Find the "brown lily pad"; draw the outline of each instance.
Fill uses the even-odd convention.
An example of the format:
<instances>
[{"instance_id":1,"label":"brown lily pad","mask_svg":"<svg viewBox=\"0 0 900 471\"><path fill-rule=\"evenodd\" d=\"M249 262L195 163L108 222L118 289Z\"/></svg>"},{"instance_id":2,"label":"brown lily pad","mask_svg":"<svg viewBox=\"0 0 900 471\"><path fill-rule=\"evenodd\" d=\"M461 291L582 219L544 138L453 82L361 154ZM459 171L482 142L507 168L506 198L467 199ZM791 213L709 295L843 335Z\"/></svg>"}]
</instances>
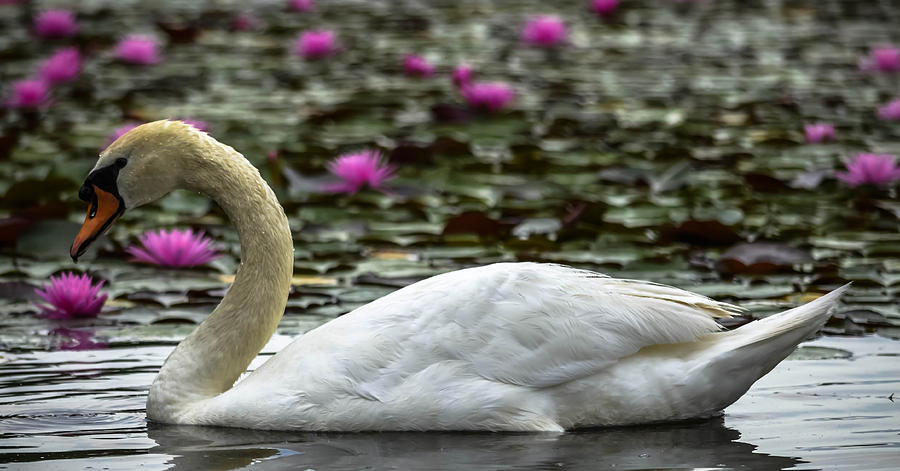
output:
<instances>
[{"instance_id":1,"label":"brown lily pad","mask_svg":"<svg viewBox=\"0 0 900 471\"><path fill-rule=\"evenodd\" d=\"M499 237L504 231L504 225L481 212L475 211L470 211L462 213L447 220L441 235L460 234L476 234L481 237Z\"/></svg>"},{"instance_id":2,"label":"brown lily pad","mask_svg":"<svg viewBox=\"0 0 900 471\"><path fill-rule=\"evenodd\" d=\"M790 246L786 244L768 242L739 243L724 252L716 265L717 270L722 273L737 274L764 274L793 271L794 265L812 263L813 259L809 253L801 249Z\"/></svg>"},{"instance_id":3,"label":"brown lily pad","mask_svg":"<svg viewBox=\"0 0 900 471\"><path fill-rule=\"evenodd\" d=\"M734 229L718 221L687 220L675 227L670 226L663 229L661 233L661 239L667 242L674 241L686 243L693 245L706 246L726 246L734 243L740 240L741 238Z\"/></svg>"}]
</instances>

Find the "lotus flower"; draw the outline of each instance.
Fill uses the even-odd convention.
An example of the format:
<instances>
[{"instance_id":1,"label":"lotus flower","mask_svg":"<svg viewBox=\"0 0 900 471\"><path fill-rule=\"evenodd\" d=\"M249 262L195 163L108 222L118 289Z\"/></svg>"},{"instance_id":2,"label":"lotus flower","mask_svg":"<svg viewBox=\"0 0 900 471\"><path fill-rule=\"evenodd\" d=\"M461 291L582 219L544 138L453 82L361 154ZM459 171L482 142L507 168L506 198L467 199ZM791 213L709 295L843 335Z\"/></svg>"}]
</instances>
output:
<instances>
[{"instance_id":1,"label":"lotus flower","mask_svg":"<svg viewBox=\"0 0 900 471\"><path fill-rule=\"evenodd\" d=\"M827 123L821 123L819 124L804 124L804 130L807 142L812 143L818 143L827 140L834 140L836 135L834 125Z\"/></svg>"},{"instance_id":2,"label":"lotus flower","mask_svg":"<svg viewBox=\"0 0 900 471\"><path fill-rule=\"evenodd\" d=\"M53 329L49 333L50 336L60 338L57 347L60 350L70 350L75 351L101 349L108 347L108 343L95 340L94 333L90 331L71 329L62 327Z\"/></svg>"},{"instance_id":3,"label":"lotus flower","mask_svg":"<svg viewBox=\"0 0 900 471\"><path fill-rule=\"evenodd\" d=\"M892 46L880 46L872 49L869 55L860 60L860 69L864 71L870 71L893 72L900 70L900 50Z\"/></svg>"},{"instance_id":4,"label":"lotus flower","mask_svg":"<svg viewBox=\"0 0 900 471\"><path fill-rule=\"evenodd\" d=\"M81 64L81 58L78 49L73 47L61 49L43 63L40 68L40 75L43 80L51 84L57 84L71 81L76 79L80 72Z\"/></svg>"},{"instance_id":5,"label":"lotus flower","mask_svg":"<svg viewBox=\"0 0 900 471\"><path fill-rule=\"evenodd\" d=\"M462 87L461 92L463 96L472 107L493 112L499 111L506 107L515 97L515 91L508 85L501 82L476 82Z\"/></svg>"},{"instance_id":6,"label":"lotus flower","mask_svg":"<svg viewBox=\"0 0 900 471\"><path fill-rule=\"evenodd\" d=\"M132 64L141 65L150 65L159 63L161 59L156 41L150 37L138 35L130 35L118 43L115 48L114 56L118 60Z\"/></svg>"},{"instance_id":7,"label":"lotus flower","mask_svg":"<svg viewBox=\"0 0 900 471\"><path fill-rule=\"evenodd\" d=\"M893 121L900 120L900 99L894 100L879 108L877 113L879 118L883 120L891 120Z\"/></svg>"},{"instance_id":8,"label":"lotus flower","mask_svg":"<svg viewBox=\"0 0 900 471\"><path fill-rule=\"evenodd\" d=\"M122 126L118 128L111 134L107 136L107 139L104 149L110 145L114 142L120 137L129 131L135 128L141 124L131 123Z\"/></svg>"},{"instance_id":9,"label":"lotus flower","mask_svg":"<svg viewBox=\"0 0 900 471\"><path fill-rule=\"evenodd\" d=\"M234 31L252 31L258 29L259 25L259 21L256 17L252 15L247 13L243 13L238 15L234 17L231 23L231 29Z\"/></svg>"},{"instance_id":10,"label":"lotus flower","mask_svg":"<svg viewBox=\"0 0 900 471\"><path fill-rule=\"evenodd\" d=\"M406 75L410 77L430 77L434 75L435 67L423 57L415 54L409 54L404 57L403 66Z\"/></svg>"},{"instance_id":11,"label":"lotus flower","mask_svg":"<svg viewBox=\"0 0 900 471\"><path fill-rule=\"evenodd\" d=\"M312 60L321 59L332 55L339 51L336 41L336 36L334 32L330 30L315 30L302 33L296 40L294 46L295 53L308 60Z\"/></svg>"},{"instance_id":12,"label":"lotus flower","mask_svg":"<svg viewBox=\"0 0 900 471\"><path fill-rule=\"evenodd\" d=\"M13 83L12 96L6 100L6 104L11 107L15 108L30 109L37 109L43 107L49 103L49 88L46 81L38 79L25 79Z\"/></svg>"},{"instance_id":13,"label":"lotus flower","mask_svg":"<svg viewBox=\"0 0 900 471\"><path fill-rule=\"evenodd\" d=\"M522 33L522 40L530 46L548 48L557 46L565 41L567 37L566 27L562 19L557 16L551 15L542 15L532 19L524 26Z\"/></svg>"},{"instance_id":14,"label":"lotus flower","mask_svg":"<svg viewBox=\"0 0 900 471\"><path fill-rule=\"evenodd\" d=\"M208 124L202 121L188 118L184 119L181 119L182 122L195 128L200 131L205 132L210 132L211 128Z\"/></svg>"},{"instance_id":15,"label":"lotus flower","mask_svg":"<svg viewBox=\"0 0 900 471\"><path fill-rule=\"evenodd\" d=\"M34 21L34 32L38 35L44 37L66 37L74 35L77 31L78 27L74 14L71 11L59 9L61 10L50 10L42 12Z\"/></svg>"},{"instance_id":16,"label":"lotus flower","mask_svg":"<svg viewBox=\"0 0 900 471\"><path fill-rule=\"evenodd\" d=\"M195 233L192 229L182 230L170 230L148 231L138 238L143 247L131 246L125 250L133 256L133 260L147 263L176 268L185 267L190 267L204 264L219 257L218 253L212 246L212 241L202 233Z\"/></svg>"},{"instance_id":17,"label":"lotus flower","mask_svg":"<svg viewBox=\"0 0 900 471\"><path fill-rule=\"evenodd\" d=\"M289 0L288 5L291 10L299 12L306 12L314 10L315 6L313 0Z\"/></svg>"},{"instance_id":18,"label":"lotus flower","mask_svg":"<svg viewBox=\"0 0 900 471\"><path fill-rule=\"evenodd\" d=\"M367 150L357 153L346 154L338 157L329 164L329 171L340 178L342 182L328 186L328 191L354 194L367 185L373 189L380 189L384 183L394 177L395 168L384 163L382 158L378 151Z\"/></svg>"},{"instance_id":19,"label":"lotus flower","mask_svg":"<svg viewBox=\"0 0 900 471\"><path fill-rule=\"evenodd\" d=\"M855 156L854 160L845 162L848 172L837 172L836 177L850 186L855 187L863 184L882 185L889 185L900 178L900 168L896 164L896 156L885 154L876 154L862 153Z\"/></svg>"},{"instance_id":20,"label":"lotus flower","mask_svg":"<svg viewBox=\"0 0 900 471\"><path fill-rule=\"evenodd\" d=\"M79 317L91 317L96 316L107 298L107 294L98 294L103 282L94 285L91 277L85 274L78 275L68 272L56 277L51 276L49 285L45 285L34 291L48 304L37 304L44 317L56 319Z\"/></svg>"},{"instance_id":21,"label":"lotus flower","mask_svg":"<svg viewBox=\"0 0 900 471\"><path fill-rule=\"evenodd\" d=\"M610 17L614 15L617 9L619 4L619 0L593 0L591 7L594 12L600 16L605 17Z\"/></svg>"},{"instance_id":22,"label":"lotus flower","mask_svg":"<svg viewBox=\"0 0 900 471\"><path fill-rule=\"evenodd\" d=\"M462 64L454 68L451 77L453 84L458 88L471 84L474 74L474 69L470 66L466 64Z\"/></svg>"}]
</instances>

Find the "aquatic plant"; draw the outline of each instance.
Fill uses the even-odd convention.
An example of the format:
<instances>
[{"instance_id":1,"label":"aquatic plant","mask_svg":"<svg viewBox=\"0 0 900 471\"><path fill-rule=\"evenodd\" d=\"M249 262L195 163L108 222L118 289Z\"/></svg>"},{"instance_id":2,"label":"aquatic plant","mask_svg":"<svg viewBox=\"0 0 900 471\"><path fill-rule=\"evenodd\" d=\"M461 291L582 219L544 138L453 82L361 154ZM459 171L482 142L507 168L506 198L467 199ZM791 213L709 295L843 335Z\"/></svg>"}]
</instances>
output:
<instances>
[{"instance_id":1,"label":"aquatic plant","mask_svg":"<svg viewBox=\"0 0 900 471\"><path fill-rule=\"evenodd\" d=\"M330 172L338 177L343 181L328 186L327 191L354 194L367 185L373 189L380 189L384 183L394 177L395 168L385 163L377 150L365 150L355 153L345 154L338 157L331 162L328 167Z\"/></svg>"},{"instance_id":2,"label":"aquatic plant","mask_svg":"<svg viewBox=\"0 0 900 471\"><path fill-rule=\"evenodd\" d=\"M560 17L553 15L542 15L531 19L527 22L522 31L521 37L524 42L529 45L535 47L551 48L559 45L567 39L567 33L565 24Z\"/></svg>"},{"instance_id":3,"label":"aquatic plant","mask_svg":"<svg viewBox=\"0 0 900 471\"><path fill-rule=\"evenodd\" d=\"M50 276L50 283L39 288L35 289L35 293L42 298L45 303L35 303L44 317L56 319L79 317L91 317L96 316L107 298L107 294L98 294L103 284L102 280L95 285L91 277L87 274L77 275L71 272L67 272L57 277Z\"/></svg>"},{"instance_id":4,"label":"aquatic plant","mask_svg":"<svg viewBox=\"0 0 900 471\"><path fill-rule=\"evenodd\" d=\"M241 13L234 17L231 22L231 31L252 31L259 28L259 20L254 16L248 13Z\"/></svg>"},{"instance_id":5,"label":"aquatic plant","mask_svg":"<svg viewBox=\"0 0 900 471\"><path fill-rule=\"evenodd\" d=\"M195 128L200 131L205 132L210 132L211 128L206 122L194 119L189 118L180 119L182 122Z\"/></svg>"},{"instance_id":6,"label":"aquatic plant","mask_svg":"<svg viewBox=\"0 0 900 471\"><path fill-rule=\"evenodd\" d=\"M151 65L159 63L161 59L156 41L148 36L136 35L130 35L123 39L115 46L114 57L119 60L128 63L138 65Z\"/></svg>"},{"instance_id":7,"label":"aquatic plant","mask_svg":"<svg viewBox=\"0 0 900 471\"><path fill-rule=\"evenodd\" d=\"M141 124L135 123L131 123L123 125L117 128L110 134L107 137L106 143L103 147L104 149L110 145L116 140L123 135L129 131L140 125Z\"/></svg>"},{"instance_id":8,"label":"aquatic plant","mask_svg":"<svg viewBox=\"0 0 900 471\"><path fill-rule=\"evenodd\" d=\"M429 63L424 57L414 54L409 54L404 57L403 64L405 74L410 77L430 77L434 75L435 68L433 64Z\"/></svg>"},{"instance_id":9,"label":"aquatic plant","mask_svg":"<svg viewBox=\"0 0 900 471\"><path fill-rule=\"evenodd\" d=\"M474 75L474 68L467 64L461 64L454 68L451 75L452 83L458 88L460 88L471 83Z\"/></svg>"},{"instance_id":10,"label":"aquatic plant","mask_svg":"<svg viewBox=\"0 0 900 471\"><path fill-rule=\"evenodd\" d=\"M288 5L289 9L294 11L301 12L308 12L314 10L315 5L313 0L289 0Z\"/></svg>"},{"instance_id":11,"label":"aquatic plant","mask_svg":"<svg viewBox=\"0 0 900 471\"><path fill-rule=\"evenodd\" d=\"M892 46L879 46L871 49L869 55L861 59L859 65L861 70L866 71L870 71L893 72L900 71L900 50Z\"/></svg>"},{"instance_id":12,"label":"aquatic plant","mask_svg":"<svg viewBox=\"0 0 900 471\"><path fill-rule=\"evenodd\" d=\"M878 117L883 120L900 120L900 99L897 99L890 102L879 108L877 112Z\"/></svg>"},{"instance_id":13,"label":"aquatic plant","mask_svg":"<svg viewBox=\"0 0 900 471\"><path fill-rule=\"evenodd\" d=\"M861 153L856 155L853 159L845 162L848 172L837 172L835 177L853 187L865 184L878 185L888 185L900 179L900 168L896 163L896 156L887 154L881 154Z\"/></svg>"},{"instance_id":14,"label":"aquatic plant","mask_svg":"<svg viewBox=\"0 0 900 471\"><path fill-rule=\"evenodd\" d=\"M48 10L41 13L34 19L33 30L38 36L45 37L66 37L74 35L78 29L78 25L75 16L71 11L62 9L57 9L53 10Z\"/></svg>"},{"instance_id":15,"label":"aquatic plant","mask_svg":"<svg viewBox=\"0 0 900 471\"><path fill-rule=\"evenodd\" d=\"M148 231L139 237L140 247L132 245L125 250L135 258L131 260L173 268L190 267L205 264L219 257L217 250L212 245L212 240L200 232L195 232L191 229L181 230L174 229L170 230Z\"/></svg>"},{"instance_id":16,"label":"aquatic plant","mask_svg":"<svg viewBox=\"0 0 900 471\"><path fill-rule=\"evenodd\" d=\"M40 65L40 78L50 84L58 84L75 80L79 75L81 68L81 57L77 48L72 47L62 49L58 51Z\"/></svg>"},{"instance_id":17,"label":"aquatic plant","mask_svg":"<svg viewBox=\"0 0 900 471\"><path fill-rule=\"evenodd\" d=\"M93 332L86 330L72 329L64 327L52 329L48 335L57 339L56 348L60 350L78 351L100 349L108 347L108 342L97 341Z\"/></svg>"},{"instance_id":18,"label":"aquatic plant","mask_svg":"<svg viewBox=\"0 0 900 471\"><path fill-rule=\"evenodd\" d=\"M834 140L836 136L834 125L829 123L819 123L817 124L804 124L804 131L807 142L812 143L817 143L829 140Z\"/></svg>"},{"instance_id":19,"label":"aquatic plant","mask_svg":"<svg viewBox=\"0 0 900 471\"><path fill-rule=\"evenodd\" d=\"M12 87L12 95L5 101L6 105L13 108L30 109L36 109L41 108L49 104L50 96L50 90L47 82L43 80L31 78L13 82Z\"/></svg>"},{"instance_id":20,"label":"aquatic plant","mask_svg":"<svg viewBox=\"0 0 900 471\"><path fill-rule=\"evenodd\" d=\"M294 52L307 60L313 60L325 58L334 54L339 50L336 40L336 36L334 32L330 30L314 30L301 33L294 43Z\"/></svg>"},{"instance_id":21,"label":"aquatic plant","mask_svg":"<svg viewBox=\"0 0 900 471\"><path fill-rule=\"evenodd\" d=\"M461 87L461 92L466 101L474 108L494 112L500 111L509 105L515 96L515 92L511 86L501 82L475 82Z\"/></svg>"},{"instance_id":22,"label":"aquatic plant","mask_svg":"<svg viewBox=\"0 0 900 471\"><path fill-rule=\"evenodd\" d=\"M600 16L605 17L610 17L614 15L617 9L619 4L619 0L593 0L591 5L591 9Z\"/></svg>"}]
</instances>

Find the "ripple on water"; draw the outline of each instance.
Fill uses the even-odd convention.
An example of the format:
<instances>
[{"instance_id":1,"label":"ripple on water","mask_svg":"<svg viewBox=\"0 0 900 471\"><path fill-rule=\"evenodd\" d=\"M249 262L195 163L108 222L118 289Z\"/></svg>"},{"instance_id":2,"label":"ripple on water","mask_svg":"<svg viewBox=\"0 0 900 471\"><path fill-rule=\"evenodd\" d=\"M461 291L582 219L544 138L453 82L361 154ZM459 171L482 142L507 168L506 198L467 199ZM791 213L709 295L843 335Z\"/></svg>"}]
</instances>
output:
<instances>
[{"instance_id":1,"label":"ripple on water","mask_svg":"<svg viewBox=\"0 0 900 471\"><path fill-rule=\"evenodd\" d=\"M564 469L733 468L766 470L799 467L819 468L841 465L851 469L891 469L899 452L897 405L886 398L900 387L900 373L892 356L900 351L900 343L877 337L862 338L825 338L806 344L812 348L797 357L810 359L785 361L757 383L745 397L727 409L724 420L547 434L391 433L370 434L289 433L198 427L146 425L144 411L147 388L171 347L133 347L100 351L32 352L0 366L0 467L29 470L93 468L124 469L230 469L251 468L255 471L284 468L345 470L365 468L422 469ZM290 339L275 337L265 351L279 350Z\"/></svg>"}]
</instances>

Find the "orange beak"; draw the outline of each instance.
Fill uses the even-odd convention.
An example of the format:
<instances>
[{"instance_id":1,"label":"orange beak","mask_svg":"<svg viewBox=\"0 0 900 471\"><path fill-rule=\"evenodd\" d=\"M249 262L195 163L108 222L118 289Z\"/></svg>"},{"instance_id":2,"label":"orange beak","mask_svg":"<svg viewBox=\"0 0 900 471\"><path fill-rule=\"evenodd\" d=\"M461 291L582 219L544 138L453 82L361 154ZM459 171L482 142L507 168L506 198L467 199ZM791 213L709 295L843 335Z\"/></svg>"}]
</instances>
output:
<instances>
[{"instance_id":1,"label":"orange beak","mask_svg":"<svg viewBox=\"0 0 900 471\"><path fill-rule=\"evenodd\" d=\"M97 185L92 185L94 193L84 222L71 247L70 254L73 260L77 262L77 258L83 254L94 240L105 232L120 215L124 210L124 205L120 199L113 194L101 189Z\"/></svg>"}]
</instances>

